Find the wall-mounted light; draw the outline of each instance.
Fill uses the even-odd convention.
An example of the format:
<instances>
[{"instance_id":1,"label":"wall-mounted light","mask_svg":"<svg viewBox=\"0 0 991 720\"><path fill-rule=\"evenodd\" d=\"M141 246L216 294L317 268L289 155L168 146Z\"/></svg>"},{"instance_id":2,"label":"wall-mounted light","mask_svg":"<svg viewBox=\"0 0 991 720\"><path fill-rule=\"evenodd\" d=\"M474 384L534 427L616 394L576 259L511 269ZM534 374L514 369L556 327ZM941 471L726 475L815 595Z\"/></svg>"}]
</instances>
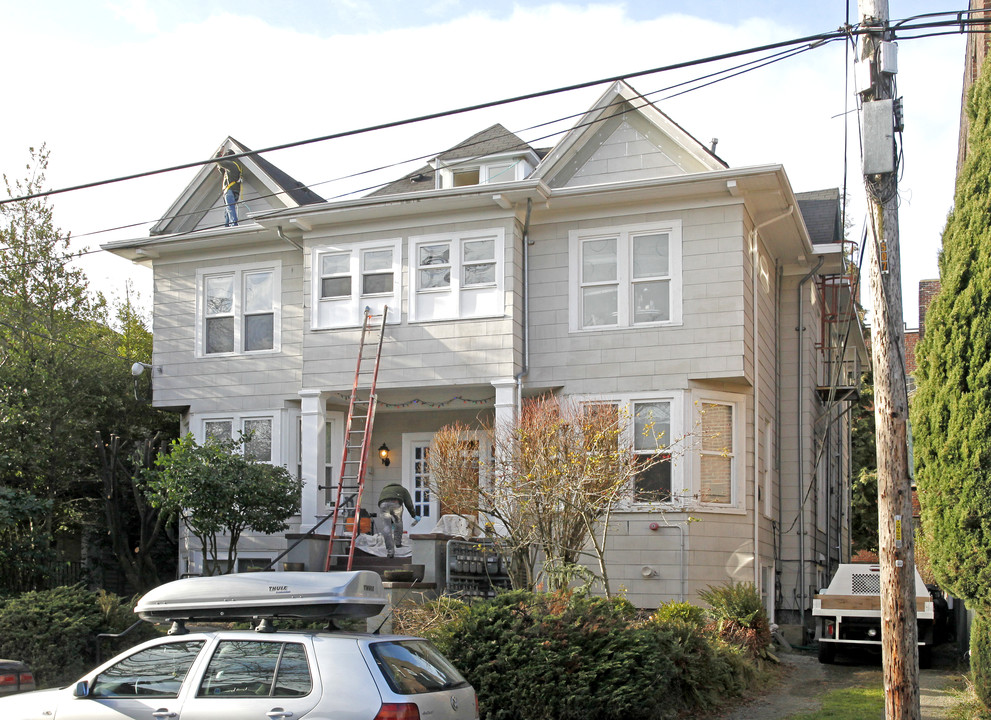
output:
<instances>
[{"instance_id":1,"label":"wall-mounted light","mask_svg":"<svg viewBox=\"0 0 991 720\"><path fill-rule=\"evenodd\" d=\"M389 466L391 461L389 455L390 450L384 441L378 450L378 453L382 463L385 467Z\"/></svg>"},{"instance_id":2,"label":"wall-mounted light","mask_svg":"<svg viewBox=\"0 0 991 720\"><path fill-rule=\"evenodd\" d=\"M149 364L141 362L134 362L131 367L131 372L133 379L135 400L142 402L150 402L151 398L140 398L138 392L138 380L146 368L150 370L154 374L155 367Z\"/></svg>"}]
</instances>

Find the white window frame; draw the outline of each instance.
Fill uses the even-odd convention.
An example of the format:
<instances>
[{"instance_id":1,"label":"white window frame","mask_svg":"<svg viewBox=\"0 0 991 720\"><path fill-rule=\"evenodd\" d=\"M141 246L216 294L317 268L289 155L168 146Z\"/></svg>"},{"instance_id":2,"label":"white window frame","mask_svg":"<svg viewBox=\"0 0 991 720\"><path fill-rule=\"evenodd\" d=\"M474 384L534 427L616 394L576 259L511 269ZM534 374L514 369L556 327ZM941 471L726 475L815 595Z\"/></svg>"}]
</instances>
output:
<instances>
[{"instance_id":1,"label":"white window frame","mask_svg":"<svg viewBox=\"0 0 991 720\"><path fill-rule=\"evenodd\" d=\"M380 314L385 306L389 307L388 324L398 324L401 319L402 271L402 246L401 237L350 243L329 243L314 247L311 256L311 329L316 330L362 326L365 307L370 308L373 314ZM393 289L389 292L363 294L362 287L365 253L388 249L392 254ZM349 273L351 280L351 295L322 299L322 257L335 254L344 254L348 256Z\"/></svg>"},{"instance_id":2,"label":"white window frame","mask_svg":"<svg viewBox=\"0 0 991 720\"><path fill-rule=\"evenodd\" d=\"M610 226L591 229L578 229L569 231L569 322L571 332L597 332L631 328L676 326L682 324L683 310L682 222L678 220L669 220L661 222ZM633 242L635 237L649 234L667 234L669 239L668 256L668 276L656 278L670 282L669 307L669 316L668 320L634 323L634 292L636 284L649 279L634 277L633 258ZM615 239L617 244L617 279L604 284L615 284L617 288L617 322L606 325L583 326L582 290L583 286L582 265L584 243L589 241Z\"/></svg>"},{"instance_id":3,"label":"white window frame","mask_svg":"<svg viewBox=\"0 0 991 720\"><path fill-rule=\"evenodd\" d=\"M245 432L245 424L252 421L265 420L271 422L271 459L264 461L259 461L272 465L281 465L283 452L281 440L281 429L280 414L267 412L247 412L243 413L219 413L200 416L195 423L196 431L194 435L196 442L202 445L206 442L206 425L210 422L217 422L230 421L232 425L232 438L236 439L240 432Z\"/></svg>"},{"instance_id":4,"label":"white window frame","mask_svg":"<svg viewBox=\"0 0 991 720\"><path fill-rule=\"evenodd\" d=\"M476 187L480 185L490 185L523 180L527 178L532 171L534 166L528 157L519 155L498 155L466 160L462 163L453 162L449 165L439 165L435 174L436 179L435 184L436 189L452 189L466 187ZM478 171L478 183L455 186L454 181L455 174ZM512 172L505 175L503 173L508 167Z\"/></svg>"},{"instance_id":5,"label":"white window frame","mask_svg":"<svg viewBox=\"0 0 991 720\"><path fill-rule=\"evenodd\" d=\"M409 274L409 323L434 321L498 317L505 316L505 230L500 227L410 237L408 242ZM446 288L420 288L419 247L427 245L437 245L449 243L450 282ZM463 259L463 250L466 243L478 240L493 240L494 281L490 282L468 284L464 283L464 270L467 264ZM432 312L428 309L431 305L440 309ZM482 309L471 309L472 304Z\"/></svg>"},{"instance_id":6,"label":"white window frame","mask_svg":"<svg viewBox=\"0 0 991 720\"><path fill-rule=\"evenodd\" d=\"M702 437L694 439L690 456L692 463L692 494L699 499L699 506L710 509L723 509L744 512L742 505L745 501L745 489L743 485L746 475L745 416L745 398L737 394L695 391L691 396L692 410L692 424L701 434L702 426L702 410L706 404L713 404L730 406L732 410L731 451L729 455L731 462L730 501L726 503L708 501L704 503L701 498L702 488L702 466Z\"/></svg>"},{"instance_id":7,"label":"white window frame","mask_svg":"<svg viewBox=\"0 0 991 720\"><path fill-rule=\"evenodd\" d=\"M245 355L263 355L281 352L281 261L263 263L254 263L231 266L220 266L213 268L199 268L196 272L196 288L195 358L212 358ZM244 327L246 314L244 306L245 286L245 276L260 272L272 272L273 347L270 349L244 350ZM234 350L229 352L215 353L206 353L206 289L208 278L231 276L233 288L232 307L230 313L224 313L234 318Z\"/></svg>"}]
</instances>

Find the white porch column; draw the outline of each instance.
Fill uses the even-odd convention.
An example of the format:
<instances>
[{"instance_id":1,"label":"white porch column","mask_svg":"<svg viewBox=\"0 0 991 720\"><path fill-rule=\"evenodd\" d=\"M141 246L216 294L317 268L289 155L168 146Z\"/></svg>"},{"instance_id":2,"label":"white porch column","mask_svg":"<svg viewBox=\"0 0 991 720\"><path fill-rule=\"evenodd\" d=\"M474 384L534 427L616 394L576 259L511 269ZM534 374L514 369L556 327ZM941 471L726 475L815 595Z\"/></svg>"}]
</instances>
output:
<instances>
[{"instance_id":1,"label":"white porch column","mask_svg":"<svg viewBox=\"0 0 991 720\"><path fill-rule=\"evenodd\" d=\"M302 495L300 532L306 532L314 526L318 518L320 491L317 487L325 482L326 446L326 395L319 390L301 390L299 394L301 398L301 466L303 486Z\"/></svg>"},{"instance_id":2,"label":"white porch column","mask_svg":"<svg viewBox=\"0 0 991 720\"><path fill-rule=\"evenodd\" d=\"M495 426L498 433L515 421L517 409L516 404L516 379L511 378L501 378L493 380L492 384L495 389Z\"/></svg>"}]
</instances>

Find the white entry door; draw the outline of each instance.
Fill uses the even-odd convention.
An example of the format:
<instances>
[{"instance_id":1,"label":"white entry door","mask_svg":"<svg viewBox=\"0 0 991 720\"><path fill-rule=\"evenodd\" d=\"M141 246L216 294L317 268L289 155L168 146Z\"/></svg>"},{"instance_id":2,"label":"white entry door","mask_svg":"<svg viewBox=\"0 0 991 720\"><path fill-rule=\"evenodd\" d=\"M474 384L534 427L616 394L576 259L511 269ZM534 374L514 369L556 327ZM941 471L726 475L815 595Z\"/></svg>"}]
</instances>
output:
<instances>
[{"instance_id":1,"label":"white entry door","mask_svg":"<svg viewBox=\"0 0 991 720\"><path fill-rule=\"evenodd\" d=\"M431 533L438 519L439 505L429 485L429 449L433 437L433 433L411 433L403 435L403 466L402 470L403 484L410 493L416 513L422 518L420 522L414 529L407 520L404 524L406 529L412 534Z\"/></svg>"}]
</instances>

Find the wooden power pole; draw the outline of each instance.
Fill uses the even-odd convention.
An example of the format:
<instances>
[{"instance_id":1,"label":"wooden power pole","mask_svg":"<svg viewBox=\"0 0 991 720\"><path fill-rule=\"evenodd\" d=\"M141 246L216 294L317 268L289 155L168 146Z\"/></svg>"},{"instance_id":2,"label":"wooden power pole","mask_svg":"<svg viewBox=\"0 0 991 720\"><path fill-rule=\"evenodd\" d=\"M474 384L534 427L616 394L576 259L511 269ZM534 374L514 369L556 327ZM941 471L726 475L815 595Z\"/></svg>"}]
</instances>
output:
<instances>
[{"instance_id":1,"label":"wooden power pole","mask_svg":"<svg viewBox=\"0 0 991 720\"><path fill-rule=\"evenodd\" d=\"M900 264L895 130L901 126L894 92L894 75L897 71L897 56L888 27L888 0L858 0L861 27L877 30L861 36L859 63L869 63L870 77L857 88L863 96L864 150L864 173L870 221L870 274L873 313L871 343L874 378L881 582L882 653L886 720L916 720L920 718L914 546L912 523L911 481L907 447L908 417Z\"/></svg>"}]
</instances>

